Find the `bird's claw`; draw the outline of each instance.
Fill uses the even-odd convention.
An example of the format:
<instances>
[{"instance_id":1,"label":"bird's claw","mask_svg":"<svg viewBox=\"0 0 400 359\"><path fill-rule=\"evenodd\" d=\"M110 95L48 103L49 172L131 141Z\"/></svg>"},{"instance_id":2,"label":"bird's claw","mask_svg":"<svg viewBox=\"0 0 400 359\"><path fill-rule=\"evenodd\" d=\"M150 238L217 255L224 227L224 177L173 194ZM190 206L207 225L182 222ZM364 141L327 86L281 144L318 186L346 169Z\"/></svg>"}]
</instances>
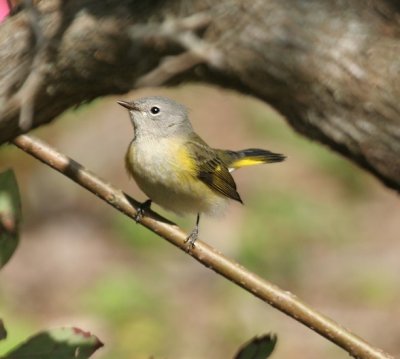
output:
<instances>
[{"instance_id":1,"label":"bird's claw","mask_svg":"<svg viewBox=\"0 0 400 359\"><path fill-rule=\"evenodd\" d=\"M144 202L140 204L137 210L137 214L135 215L134 219L136 223L142 220L143 217L146 211L149 210L152 202L153 201L149 199Z\"/></svg>"},{"instance_id":2,"label":"bird's claw","mask_svg":"<svg viewBox=\"0 0 400 359\"><path fill-rule=\"evenodd\" d=\"M185 241L189 248L193 248L195 247L195 243L198 238L198 229L197 227L193 229L193 230L188 236Z\"/></svg>"}]
</instances>

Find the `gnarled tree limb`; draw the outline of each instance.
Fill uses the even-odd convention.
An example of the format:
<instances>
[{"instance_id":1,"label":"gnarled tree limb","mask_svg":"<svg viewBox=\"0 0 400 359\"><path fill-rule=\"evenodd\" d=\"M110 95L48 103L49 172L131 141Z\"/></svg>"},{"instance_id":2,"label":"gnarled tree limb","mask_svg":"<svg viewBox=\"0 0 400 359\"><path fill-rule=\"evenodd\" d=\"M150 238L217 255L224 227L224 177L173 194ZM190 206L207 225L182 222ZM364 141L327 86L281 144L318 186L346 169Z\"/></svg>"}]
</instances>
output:
<instances>
[{"instance_id":1,"label":"gnarled tree limb","mask_svg":"<svg viewBox=\"0 0 400 359\"><path fill-rule=\"evenodd\" d=\"M68 108L102 95L127 92L140 79L163 63L161 74L165 75L165 57L179 56L173 65L177 67L162 80L172 84L192 80L213 83L255 96L269 103L283 114L294 128L302 134L325 144L346 156L377 176L389 187L400 190L400 91L399 87L400 57L400 4L394 0L349 1L329 0L298 1L294 0L222 0L217 2L200 0L150 0L145 2L130 0L111 1L77 0L41 0L38 5L40 25L46 39L50 39L45 67L40 69L41 81L35 85L33 127L46 123ZM36 51L27 9L23 9L0 25L0 143L12 139L22 131L18 124L21 105L11 99L23 86L32 71ZM187 44L162 36L151 42L148 37L131 36L136 26L161 26L167 18L189 19L199 13L210 13L210 21L200 30L193 29L192 37L220 53L222 66L215 66L205 57L194 61L193 53L189 56L190 64L182 60L182 54L189 51ZM183 33L189 29L182 27Z\"/></svg>"}]
</instances>

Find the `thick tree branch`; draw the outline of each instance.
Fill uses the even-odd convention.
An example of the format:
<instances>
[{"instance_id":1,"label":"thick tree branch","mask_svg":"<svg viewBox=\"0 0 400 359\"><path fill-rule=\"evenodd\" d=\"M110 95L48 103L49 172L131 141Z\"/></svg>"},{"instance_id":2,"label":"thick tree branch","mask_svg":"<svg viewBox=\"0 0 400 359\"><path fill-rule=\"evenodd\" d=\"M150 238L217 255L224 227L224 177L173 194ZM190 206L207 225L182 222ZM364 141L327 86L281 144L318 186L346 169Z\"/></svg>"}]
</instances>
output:
<instances>
[{"instance_id":1,"label":"thick tree branch","mask_svg":"<svg viewBox=\"0 0 400 359\"><path fill-rule=\"evenodd\" d=\"M186 234L177 226L152 211L147 211L140 221L141 224L182 250L189 254L198 261L254 295L318 333L344 349L354 358L371 359L389 359L391 356L374 347L328 318L320 314L302 302L291 293L283 290L254 274L230 259L225 257L215 249L199 240L194 248L188 246L186 242ZM106 183L75 161L60 153L37 139L25 135L15 138L14 144L29 154L68 177L132 219L136 218L139 203L119 190Z\"/></svg>"},{"instance_id":2,"label":"thick tree branch","mask_svg":"<svg viewBox=\"0 0 400 359\"><path fill-rule=\"evenodd\" d=\"M136 88L140 87L159 86L166 83L172 78L188 71L201 64L205 64L218 69L223 70L223 56L216 48L203 41L196 35L195 31L201 30L211 23L211 16L206 13L199 13L189 17L181 19L169 17L160 24L138 25L131 27L130 32L133 39L144 41L148 40L156 43L160 41L165 40L181 45L187 51L175 56L169 56L162 59L157 67L137 80L135 84Z\"/></svg>"},{"instance_id":3,"label":"thick tree branch","mask_svg":"<svg viewBox=\"0 0 400 359\"><path fill-rule=\"evenodd\" d=\"M204 63L204 60L191 52L187 50L187 52L174 56L165 57L156 68L138 79L135 84L135 88L144 87L159 86L165 83L169 80L175 76L182 74L182 73L191 69L197 65Z\"/></svg>"},{"instance_id":4,"label":"thick tree branch","mask_svg":"<svg viewBox=\"0 0 400 359\"><path fill-rule=\"evenodd\" d=\"M397 0L355 0L351 1L331 0L310 1L284 0L223 0L219 1L189 0L151 0L144 2L129 0L100 1L90 0L42 0L38 2L37 28L43 29L43 36L48 42L48 55L32 68L37 50L32 37L30 9L24 9L0 24L0 143L10 140L22 132L18 122L24 103L28 103L27 109L34 108L32 126L36 127L49 121L68 108L104 95L127 92L135 86L159 83L176 84L185 81L201 81L233 89L260 98L280 111L297 131L330 147L351 159L378 177L388 186L400 190L400 70L400 6ZM31 72L39 74L25 99L12 102L14 94L22 92ZM142 29L152 30L147 35Z\"/></svg>"}]
</instances>

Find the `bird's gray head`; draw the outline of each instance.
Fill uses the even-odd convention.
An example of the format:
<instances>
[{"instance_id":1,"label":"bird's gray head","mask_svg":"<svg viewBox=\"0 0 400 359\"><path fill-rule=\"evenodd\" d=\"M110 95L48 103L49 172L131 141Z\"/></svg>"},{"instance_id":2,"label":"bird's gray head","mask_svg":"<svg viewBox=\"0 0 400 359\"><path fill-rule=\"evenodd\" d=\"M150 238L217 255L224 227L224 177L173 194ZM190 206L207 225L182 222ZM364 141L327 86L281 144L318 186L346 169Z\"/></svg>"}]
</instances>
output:
<instances>
[{"instance_id":1,"label":"bird's gray head","mask_svg":"<svg viewBox=\"0 0 400 359\"><path fill-rule=\"evenodd\" d=\"M152 137L157 139L168 136L179 135L183 135L192 132L193 130L188 118L187 109L182 105L172 100L165 97L153 96L155 97L146 97L130 102L122 101L118 101L119 104L129 110L130 117L134 127L135 135L135 139L140 137L147 138Z\"/></svg>"}]
</instances>

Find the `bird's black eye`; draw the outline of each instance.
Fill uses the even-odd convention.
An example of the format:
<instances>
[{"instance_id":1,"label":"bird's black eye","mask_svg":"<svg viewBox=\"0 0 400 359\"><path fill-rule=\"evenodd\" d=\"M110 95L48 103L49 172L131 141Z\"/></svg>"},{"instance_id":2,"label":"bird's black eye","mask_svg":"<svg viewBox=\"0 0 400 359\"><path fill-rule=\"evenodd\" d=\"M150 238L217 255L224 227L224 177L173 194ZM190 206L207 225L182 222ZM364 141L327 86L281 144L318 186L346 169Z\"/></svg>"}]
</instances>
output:
<instances>
[{"instance_id":1,"label":"bird's black eye","mask_svg":"<svg viewBox=\"0 0 400 359\"><path fill-rule=\"evenodd\" d=\"M156 106L152 106L154 107L151 107L150 112L155 115L156 113L157 115L160 111L160 108Z\"/></svg>"}]
</instances>

